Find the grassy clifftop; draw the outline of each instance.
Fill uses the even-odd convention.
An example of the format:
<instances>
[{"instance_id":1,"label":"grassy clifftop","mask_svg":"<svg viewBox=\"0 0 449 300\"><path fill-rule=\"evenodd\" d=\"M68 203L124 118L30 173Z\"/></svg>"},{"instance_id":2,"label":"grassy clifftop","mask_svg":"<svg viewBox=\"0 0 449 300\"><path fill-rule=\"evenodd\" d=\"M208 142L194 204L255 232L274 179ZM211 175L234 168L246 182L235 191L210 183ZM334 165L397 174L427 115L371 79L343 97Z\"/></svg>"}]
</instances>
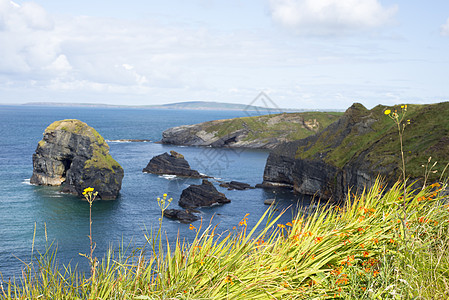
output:
<instances>
[{"instance_id":1,"label":"grassy clifftop","mask_svg":"<svg viewBox=\"0 0 449 300\"><path fill-rule=\"evenodd\" d=\"M273 148L280 143L302 139L321 131L329 125L339 119L344 114L341 112L304 112L302 113L288 113L274 114L252 117L244 117L231 119L211 121L198 124L171 128L165 131L164 130L162 142L169 144L222 147Z\"/></svg>"},{"instance_id":2,"label":"grassy clifftop","mask_svg":"<svg viewBox=\"0 0 449 300\"><path fill-rule=\"evenodd\" d=\"M382 169L391 165L400 166L400 148L397 125L383 112L387 109L401 111L401 106L388 107L379 105L370 110L367 109L360 104L354 104L337 123L330 126L324 131L310 139L297 150L296 157L303 159L321 159L330 164L340 168L353 162L363 160L363 164L374 169ZM404 151L407 168L407 174L413 178L421 177L426 169L421 166L427 163L428 159L432 156L432 165L435 160L439 162L434 168L440 172L431 175L437 180L449 159L449 121L447 117L449 113L449 101L437 104L423 105L408 105L405 120L410 120L410 124L406 125L404 132Z\"/></svg>"},{"instance_id":3,"label":"grassy clifftop","mask_svg":"<svg viewBox=\"0 0 449 300\"><path fill-rule=\"evenodd\" d=\"M250 132L244 140L249 141L257 139L284 138L287 140L296 140L304 138L322 130L342 116L343 112L306 112L302 113L291 113L275 114L253 117L245 117L227 120L215 124L211 124L205 130L210 133L214 133L216 137L221 137L230 134L235 131L241 129L246 129Z\"/></svg>"}]
</instances>

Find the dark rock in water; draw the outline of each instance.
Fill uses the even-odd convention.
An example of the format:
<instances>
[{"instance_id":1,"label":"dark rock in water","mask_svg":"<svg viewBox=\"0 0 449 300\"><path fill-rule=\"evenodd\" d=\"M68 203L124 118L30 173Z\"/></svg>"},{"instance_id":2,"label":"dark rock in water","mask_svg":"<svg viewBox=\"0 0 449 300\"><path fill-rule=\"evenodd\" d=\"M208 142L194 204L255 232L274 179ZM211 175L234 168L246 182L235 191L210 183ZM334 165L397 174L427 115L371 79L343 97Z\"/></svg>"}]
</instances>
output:
<instances>
[{"instance_id":1,"label":"dark rock in water","mask_svg":"<svg viewBox=\"0 0 449 300\"><path fill-rule=\"evenodd\" d=\"M223 193L218 192L212 183L207 180L203 179L202 184L200 185L191 185L182 192L179 202L179 206L186 208L192 208L206 206L211 206L215 204L223 204L231 202Z\"/></svg>"},{"instance_id":2,"label":"dark rock in water","mask_svg":"<svg viewBox=\"0 0 449 300\"><path fill-rule=\"evenodd\" d=\"M84 123L78 120L64 120L57 121L48 126L44 133L44 138L40 141L33 157L33 174L30 180L31 184L46 185L63 185L62 191L75 194L82 197L82 193L86 187L93 187L98 193L98 198L105 200L115 199L119 193L124 173L123 168L109 155L109 147L101 135L91 127Z\"/></svg>"},{"instance_id":3,"label":"dark rock in water","mask_svg":"<svg viewBox=\"0 0 449 300\"><path fill-rule=\"evenodd\" d=\"M246 183L236 181L233 181L229 182L224 182L219 185L222 187L224 187L228 189L229 190L240 190L253 189L255 188Z\"/></svg>"},{"instance_id":4,"label":"dark rock in water","mask_svg":"<svg viewBox=\"0 0 449 300\"><path fill-rule=\"evenodd\" d=\"M184 177L201 178L208 178L208 176L202 175L196 170L192 170L189 164L185 159L183 155L178 153L174 151L170 151L170 154L166 153L153 157L148 164L143 170L143 172L161 175L175 175Z\"/></svg>"},{"instance_id":5,"label":"dark rock in water","mask_svg":"<svg viewBox=\"0 0 449 300\"><path fill-rule=\"evenodd\" d=\"M264 199L264 204L267 205L271 205L276 202L275 199L266 199L265 201Z\"/></svg>"},{"instance_id":6,"label":"dark rock in water","mask_svg":"<svg viewBox=\"0 0 449 300\"><path fill-rule=\"evenodd\" d=\"M188 210L172 209L168 209L164 211L164 216L165 216L171 219L178 220L182 223L190 223L195 221L199 219L200 218Z\"/></svg>"}]
</instances>

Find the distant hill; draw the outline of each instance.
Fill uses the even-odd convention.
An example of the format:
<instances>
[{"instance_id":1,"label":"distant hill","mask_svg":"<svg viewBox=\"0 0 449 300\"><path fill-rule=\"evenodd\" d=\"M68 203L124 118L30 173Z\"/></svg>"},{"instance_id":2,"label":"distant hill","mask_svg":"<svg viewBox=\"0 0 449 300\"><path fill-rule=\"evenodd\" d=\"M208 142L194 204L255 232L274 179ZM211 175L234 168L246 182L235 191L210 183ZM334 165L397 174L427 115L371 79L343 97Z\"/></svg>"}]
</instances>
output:
<instances>
[{"instance_id":1,"label":"distant hill","mask_svg":"<svg viewBox=\"0 0 449 300\"><path fill-rule=\"evenodd\" d=\"M268 112L272 113L289 112L317 111L313 109L295 109L273 108L269 108L257 106L241 104L227 103L208 101L190 101L186 102L157 105L116 105L92 103L71 103L49 102L33 102L22 104L26 106L47 106L70 107L94 107L117 108L127 108L150 109L163 109L186 110L226 110L247 111ZM330 110L319 110L322 111L332 111Z\"/></svg>"}]
</instances>

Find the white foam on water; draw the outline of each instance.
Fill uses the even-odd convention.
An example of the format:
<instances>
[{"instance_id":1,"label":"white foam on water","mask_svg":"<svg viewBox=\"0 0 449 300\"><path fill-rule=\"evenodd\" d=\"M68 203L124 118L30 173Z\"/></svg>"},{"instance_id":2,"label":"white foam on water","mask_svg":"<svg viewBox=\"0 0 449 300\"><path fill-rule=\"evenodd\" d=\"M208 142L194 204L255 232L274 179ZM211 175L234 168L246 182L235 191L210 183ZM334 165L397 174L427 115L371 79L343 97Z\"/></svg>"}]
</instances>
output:
<instances>
[{"instance_id":1,"label":"white foam on water","mask_svg":"<svg viewBox=\"0 0 449 300\"><path fill-rule=\"evenodd\" d=\"M178 177L175 175L161 175L158 177L163 178L168 180L172 180Z\"/></svg>"}]
</instances>

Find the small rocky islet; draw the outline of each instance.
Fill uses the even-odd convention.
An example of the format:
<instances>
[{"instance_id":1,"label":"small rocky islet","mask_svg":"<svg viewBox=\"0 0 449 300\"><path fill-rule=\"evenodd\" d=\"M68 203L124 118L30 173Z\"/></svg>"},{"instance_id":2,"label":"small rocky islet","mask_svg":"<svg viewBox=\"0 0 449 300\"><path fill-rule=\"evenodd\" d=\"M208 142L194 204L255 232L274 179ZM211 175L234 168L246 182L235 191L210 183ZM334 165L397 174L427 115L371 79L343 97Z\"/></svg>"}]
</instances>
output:
<instances>
[{"instance_id":1,"label":"small rocky islet","mask_svg":"<svg viewBox=\"0 0 449 300\"><path fill-rule=\"evenodd\" d=\"M57 121L46 128L43 134L43 138L39 143L33 155L33 174L30 180L30 184L43 185L62 186L61 192L74 194L81 197L85 188L92 187L98 192L98 198L105 200L112 200L118 197L124 175L124 169L109 155L109 147L101 135L94 129L83 122L73 119Z\"/></svg>"},{"instance_id":2,"label":"small rocky islet","mask_svg":"<svg viewBox=\"0 0 449 300\"><path fill-rule=\"evenodd\" d=\"M187 161L182 154L176 152L172 150L169 155L167 152L153 157L148 164L142 171L146 173L150 173L160 175L174 175L183 177L196 178L207 178L208 176L200 174L198 171L192 169Z\"/></svg>"}]
</instances>

